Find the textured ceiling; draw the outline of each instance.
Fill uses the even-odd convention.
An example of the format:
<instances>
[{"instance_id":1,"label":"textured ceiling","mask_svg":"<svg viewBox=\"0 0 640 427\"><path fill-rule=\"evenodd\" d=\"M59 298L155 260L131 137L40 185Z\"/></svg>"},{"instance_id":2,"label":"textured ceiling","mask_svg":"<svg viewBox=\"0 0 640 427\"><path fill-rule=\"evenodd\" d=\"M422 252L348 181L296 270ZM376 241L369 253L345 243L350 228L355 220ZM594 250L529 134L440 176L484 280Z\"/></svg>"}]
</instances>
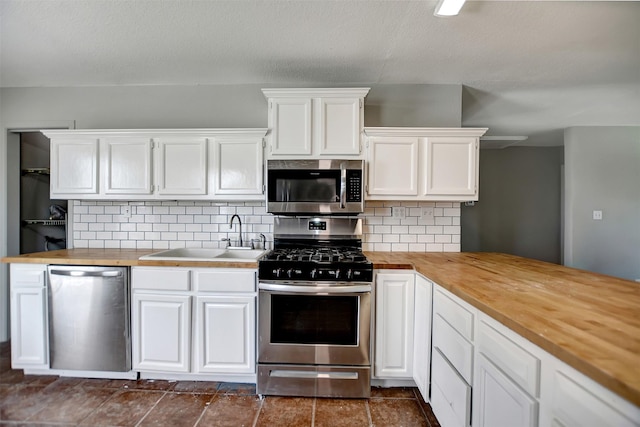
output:
<instances>
[{"instance_id":1,"label":"textured ceiling","mask_svg":"<svg viewBox=\"0 0 640 427\"><path fill-rule=\"evenodd\" d=\"M452 18L433 17L434 1L279 0L191 1L165 0L90 0L78 1L0 0L0 86L10 87L134 85L255 84L291 86L302 85L362 85L390 83L463 85L463 126L489 126L491 135L522 135L530 137L520 145L561 144L563 127L583 125L640 125L640 1L615 2L487 1L468 1L459 16Z\"/></svg>"}]
</instances>

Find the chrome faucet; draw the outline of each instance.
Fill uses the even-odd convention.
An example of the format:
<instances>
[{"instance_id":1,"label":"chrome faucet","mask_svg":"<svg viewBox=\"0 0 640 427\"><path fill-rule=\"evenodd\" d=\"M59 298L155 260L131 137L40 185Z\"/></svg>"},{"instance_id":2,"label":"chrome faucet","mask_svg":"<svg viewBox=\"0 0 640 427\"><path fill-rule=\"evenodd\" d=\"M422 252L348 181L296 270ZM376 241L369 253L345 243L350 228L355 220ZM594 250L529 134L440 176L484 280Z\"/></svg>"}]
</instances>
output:
<instances>
[{"instance_id":1,"label":"chrome faucet","mask_svg":"<svg viewBox=\"0 0 640 427\"><path fill-rule=\"evenodd\" d=\"M234 214L231 218L229 225L231 230L232 228L234 219L237 218L239 226L239 246L241 247L243 246L242 231L242 223L240 217L236 214Z\"/></svg>"}]
</instances>

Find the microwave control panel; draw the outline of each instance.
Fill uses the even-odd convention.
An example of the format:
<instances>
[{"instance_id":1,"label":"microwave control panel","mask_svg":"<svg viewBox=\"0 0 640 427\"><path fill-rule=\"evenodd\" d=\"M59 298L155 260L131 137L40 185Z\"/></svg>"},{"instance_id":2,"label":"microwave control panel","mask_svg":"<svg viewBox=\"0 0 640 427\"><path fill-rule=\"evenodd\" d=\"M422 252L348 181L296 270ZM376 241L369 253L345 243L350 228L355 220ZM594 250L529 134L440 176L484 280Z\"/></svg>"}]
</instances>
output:
<instances>
[{"instance_id":1,"label":"microwave control panel","mask_svg":"<svg viewBox=\"0 0 640 427\"><path fill-rule=\"evenodd\" d=\"M347 170L347 202L362 202L362 170Z\"/></svg>"}]
</instances>

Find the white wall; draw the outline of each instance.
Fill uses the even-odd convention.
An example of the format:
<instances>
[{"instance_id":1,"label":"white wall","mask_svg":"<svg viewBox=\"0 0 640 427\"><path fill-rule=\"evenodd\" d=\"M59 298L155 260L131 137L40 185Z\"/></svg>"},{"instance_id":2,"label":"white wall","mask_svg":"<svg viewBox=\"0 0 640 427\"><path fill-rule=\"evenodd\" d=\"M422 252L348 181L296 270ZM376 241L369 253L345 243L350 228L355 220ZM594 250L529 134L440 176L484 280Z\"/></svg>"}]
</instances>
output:
<instances>
[{"instance_id":1,"label":"white wall","mask_svg":"<svg viewBox=\"0 0 640 427\"><path fill-rule=\"evenodd\" d=\"M565 265L629 279L640 279L640 127L573 127L565 130ZM602 210L603 220L593 220L593 210Z\"/></svg>"}]
</instances>

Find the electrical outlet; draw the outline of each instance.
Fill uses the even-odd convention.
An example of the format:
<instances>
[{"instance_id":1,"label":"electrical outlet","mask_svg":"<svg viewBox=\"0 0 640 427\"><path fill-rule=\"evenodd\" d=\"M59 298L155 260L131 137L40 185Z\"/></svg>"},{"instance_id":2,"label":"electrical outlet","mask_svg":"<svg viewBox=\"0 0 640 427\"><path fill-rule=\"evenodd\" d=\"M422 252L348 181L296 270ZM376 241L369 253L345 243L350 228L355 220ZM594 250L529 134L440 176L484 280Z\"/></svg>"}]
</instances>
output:
<instances>
[{"instance_id":1,"label":"electrical outlet","mask_svg":"<svg viewBox=\"0 0 640 427\"><path fill-rule=\"evenodd\" d=\"M600 210L594 210L593 213L593 220L602 220L603 218L603 212Z\"/></svg>"},{"instance_id":2,"label":"electrical outlet","mask_svg":"<svg viewBox=\"0 0 640 427\"><path fill-rule=\"evenodd\" d=\"M401 206L399 207L392 207L392 217L395 218L402 219L406 218L406 207Z\"/></svg>"},{"instance_id":3,"label":"electrical outlet","mask_svg":"<svg viewBox=\"0 0 640 427\"><path fill-rule=\"evenodd\" d=\"M421 213L421 219L426 220L432 220L434 217L434 209L431 207L423 207Z\"/></svg>"},{"instance_id":4,"label":"electrical outlet","mask_svg":"<svg viewBox=\"0 0 640 427\"><path fill-rule=\"evenodd\" d=\"M123 206L122 205L121 213L124 218L131 218L131 206L127 205Z\"/></svg>"}]
</instances>

